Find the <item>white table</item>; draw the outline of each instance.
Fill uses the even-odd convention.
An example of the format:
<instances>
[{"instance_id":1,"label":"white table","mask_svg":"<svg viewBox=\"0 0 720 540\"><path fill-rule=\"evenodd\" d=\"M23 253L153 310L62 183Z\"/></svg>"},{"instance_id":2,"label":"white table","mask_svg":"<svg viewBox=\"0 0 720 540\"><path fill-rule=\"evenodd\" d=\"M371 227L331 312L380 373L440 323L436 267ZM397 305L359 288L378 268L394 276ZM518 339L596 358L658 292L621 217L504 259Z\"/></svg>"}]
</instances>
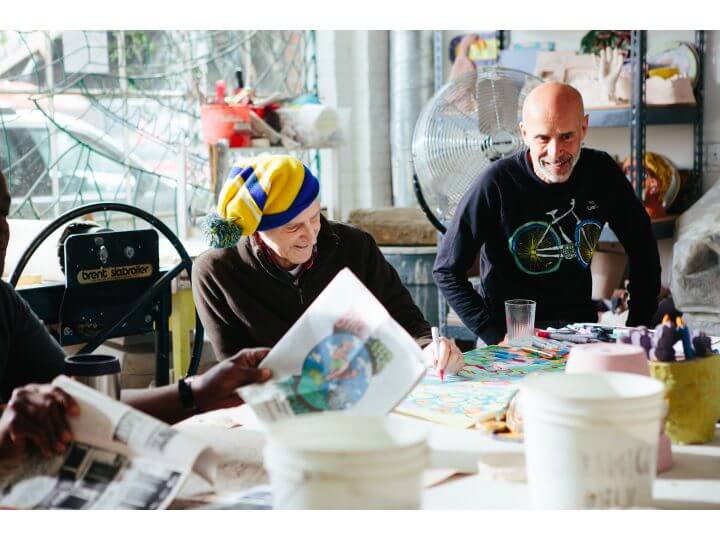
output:
<instances>
[{"instance_id":1,"label":"white table","mask_svg":"<svg viewBox=\"0 0 720 540\"><path fill-rule=\"evenodd\" d=\"M713 442L702 445L682 446L673 444L673 467L670 471L660 474L655 481L653 492L654 500L653 506L662 509L720 509L720 429ZM450 481L424 491L423 496L423 509L530 509L530 495L527 483L485 480L477 475ZM507 446L514 443L499 443ZM505 451L515 451L507 447Z\"/></svg>"},{"instance_id":2,"label":"white table","mask_svg":"<svg viewBox=\"0 0 720 540\"><path fill-rule=\"evenodd\" d=\"M477 461L483 454L523 454L524 448L521 443L495 440L476 430L447 427L395 414L401 421L413 423L429 430L430 464L432 468L453 469L468 476L452 479L423 491L423 509L530 509L528 483L491 480L484 479L477 474ZM714 441L703 445L673 446L673 468L656 479L654 489L655 506L664 509L720 509L720 430L718 430ZM249 460L259 464L264 438L262 428L248 407L243 407L207 413L178 424L178 428L206 440L225 456L240 453ZM242 425L231 429L227 426L238 424Z\"/></svg>"}]
</instances>

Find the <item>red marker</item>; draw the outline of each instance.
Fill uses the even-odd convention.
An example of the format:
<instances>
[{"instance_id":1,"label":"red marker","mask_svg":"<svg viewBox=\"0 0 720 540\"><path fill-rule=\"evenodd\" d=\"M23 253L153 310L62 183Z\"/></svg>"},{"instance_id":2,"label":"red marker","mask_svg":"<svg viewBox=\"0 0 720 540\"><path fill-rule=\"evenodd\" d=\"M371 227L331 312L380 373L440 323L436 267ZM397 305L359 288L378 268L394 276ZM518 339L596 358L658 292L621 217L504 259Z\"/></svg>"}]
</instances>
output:
<instances>
[{"instance_id":1,"label":"red marker","mask_svg":"<svg viewBox=\"0 0 720 540\"><path fill-rule=\"evenodd\" d=\"M444 383L444 369L440 369L439 371L439 375L442 383L443 381Z\"/></svg>"}]
</instances>

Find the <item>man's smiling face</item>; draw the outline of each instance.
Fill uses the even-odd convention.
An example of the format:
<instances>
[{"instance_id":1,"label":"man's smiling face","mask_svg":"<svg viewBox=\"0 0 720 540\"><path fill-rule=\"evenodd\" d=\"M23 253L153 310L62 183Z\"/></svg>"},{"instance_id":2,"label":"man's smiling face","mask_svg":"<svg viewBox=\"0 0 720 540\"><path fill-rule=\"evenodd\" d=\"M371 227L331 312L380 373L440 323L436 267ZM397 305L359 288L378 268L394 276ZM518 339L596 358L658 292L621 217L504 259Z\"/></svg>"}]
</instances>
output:
<instances>
[{"instance_id":1,"label":"man's smiling face","mask_svg":"<svg viewBox=\"0 0 720 540\"><path fill-rule=\"evenodd\" d=\"M568 86L555 83L546 83L533 90L526 99L523 109L523 121L520 126L524 141L529 148L533 169L539 178L548 183L561 183L568 180L580 156L582 142L587 132L588 118L584 113L582 100L578 92Z\"/></svg>"}]
</instances>

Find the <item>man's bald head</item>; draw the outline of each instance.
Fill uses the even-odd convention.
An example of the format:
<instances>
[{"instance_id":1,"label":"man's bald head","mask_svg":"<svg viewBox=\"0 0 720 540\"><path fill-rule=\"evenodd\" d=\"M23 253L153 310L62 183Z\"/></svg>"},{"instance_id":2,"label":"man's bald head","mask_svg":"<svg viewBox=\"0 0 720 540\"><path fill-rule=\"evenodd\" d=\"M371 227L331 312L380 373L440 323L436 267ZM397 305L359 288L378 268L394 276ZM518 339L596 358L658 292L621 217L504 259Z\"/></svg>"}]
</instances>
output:
<instances>
[{"instance_id":1,"label":"man's bald head","mask_svg":"<svg viewBox=\"0 0 720 540\"><path fill-rule=\"evenodd\" d=\"M567 84L556 82L546 82L533 89L526 97L523 106L522 116L524 124L527 118L540 116L551 117L561 115L571 115L576 116L579 122L584 118L584 106L581 94L573 87Z\"/></svg>"},{"instance_id":2,"label":"man's bald head","mask_svg":"<svg viewBox=\"0 0 720 540\"><path fill-rule=\"evenodd\" d=\"M522 122L520 126L524 142L529 148L533 170L539 178L548 183L561 183L567 181L580 157L581 145L587 131L588 120L584 113L582 97L576 89L563 83L547 82L538 86L527 95L523 104Z\"/></svg>"}]
</instances>

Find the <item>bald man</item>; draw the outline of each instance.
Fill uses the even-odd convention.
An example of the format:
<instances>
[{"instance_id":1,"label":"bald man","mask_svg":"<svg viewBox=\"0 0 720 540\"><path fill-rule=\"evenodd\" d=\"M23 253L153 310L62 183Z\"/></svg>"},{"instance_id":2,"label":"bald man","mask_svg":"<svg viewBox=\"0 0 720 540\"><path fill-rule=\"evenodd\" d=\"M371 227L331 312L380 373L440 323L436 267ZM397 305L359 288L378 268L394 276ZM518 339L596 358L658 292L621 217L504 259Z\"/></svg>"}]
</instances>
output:
<instances>
[{"instance_id":1,"label":"bald man","mask_svg":"<svg viewBox=\"0 0 720 540\"><path fill-rule=\"evenodd\" d=\"M488 167L465 194L441 242L433 272L436 283L465 325L486 343L498 343L505 334L504 301L515 298L536 300L536 327L560 326L569 322L597 322L597 314L591 299L592 280L589 266L603 225L608 222L629 255L630 326L648 325L656 309L660 285L660 265L657 247L648 216L622 171L607 153L581 147L589 126L580 94L570 86L558 83L544 83L530 92L525 101L520 129L527 148ZM479 253L482 282L476 292L465 275Z\"/></svg>"}]
</instances>

